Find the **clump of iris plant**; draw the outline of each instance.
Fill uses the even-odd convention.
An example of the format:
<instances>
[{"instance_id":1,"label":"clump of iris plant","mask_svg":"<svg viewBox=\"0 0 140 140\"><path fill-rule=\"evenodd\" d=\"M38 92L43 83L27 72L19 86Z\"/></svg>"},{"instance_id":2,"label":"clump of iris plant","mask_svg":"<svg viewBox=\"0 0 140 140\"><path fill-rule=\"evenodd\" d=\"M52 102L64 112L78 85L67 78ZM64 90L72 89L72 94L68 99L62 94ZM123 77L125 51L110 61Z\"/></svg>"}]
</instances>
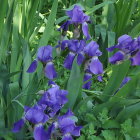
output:
<instances>
[{"instance_id":1,"label":"clump of iris plant","mask_svg":"<svg viewBox=\"0 0 140 140\"><path fill-rule=\"evenodd\" d=\"M27 71L29 73L31 73L35 72L36 69L39 61L40 62L43 64L45 76L49 79L53 79L57 77L57 75L56 71L54 67L52 55L52 46L48 45L49 46L44 46L39 48L37 52L37 56L36 59L32 62Z\"/></svg>"},{"instance_id":2,"label":"clump of iris plant","mask_svg":"<svg viewBox=\"0 0 140 140\"><path fill-rule=\"evenodd\" d=\"M92 81L89 79L92 79L92 76L93 74L98 75L98 80L101 81L102 81L103 67L103 66L98 57L102 55L101 51L99 50L99 46L96 42L91 40L89 43L90 38L91 39L88 29L88 24L90 21L90 17L84 13L82 8L80 6L76 5L75 5L73 9L66 12L69 18L60 28L62 29L62 34L67 31L70 24L74 25L73 38L69 40L62 40L59 44L61 51L68 50L68 53L64 61L64 67L67 69L71 70L74 59L77 59L77 64L80 65L81 65L81 70L85 72L83 81L84 83L83 88L88 89L90 89ZM81 28L83 35L87 38L82 39L80 38ZM82 28L81 26L82 24Z\"/></svg>"},{"instance_id":3,"label":"clump of iris plant","mask_svg":"<svg viewBox=\"0 0 140 140\"><path fill-rule=\"evenodd\" d=\"M14 124L14 126L12 130L14 133L19 132L26 122L30 122L28 123L34 127L32 127L33 131L33 135L35 140L47 140L61 138L62 136L62 140L68 140L66 139L72 140L72 135L75 136L80 136L80 131L82 127L81 126L77 126L76 127L75 122L72 118L74 117L73 113L69 110L68 109L67 113L61 116L60 113L60 111L64 105L65 104L66 104L68 100L67 101L66 95L69 93L65 90L61 90L58 85L57 85L53 82L51 83L52 87L46 91L44 93L37 103L32 107L29 107L25 106L24 109L24 114L22 118ZM45 130L45 126L48 126L48 130Z\"/></svg>"},{"instance_id":4,"label":"clump of iris plant","mask_svg":"<svg viewBox=\"0 0 140 140\"><path fill-rule=\"evenodd\" d=\"M130 60L132 65L140 65L140 35L138 38L132 39L133 38L128 35L122 35L122 36L118 38L118 44L107 49L109 52L116 51L114 55L109 58L109 62L113 64L121 63L122 61L130 59L128 60Z\"/></svg>"}]
</instances>

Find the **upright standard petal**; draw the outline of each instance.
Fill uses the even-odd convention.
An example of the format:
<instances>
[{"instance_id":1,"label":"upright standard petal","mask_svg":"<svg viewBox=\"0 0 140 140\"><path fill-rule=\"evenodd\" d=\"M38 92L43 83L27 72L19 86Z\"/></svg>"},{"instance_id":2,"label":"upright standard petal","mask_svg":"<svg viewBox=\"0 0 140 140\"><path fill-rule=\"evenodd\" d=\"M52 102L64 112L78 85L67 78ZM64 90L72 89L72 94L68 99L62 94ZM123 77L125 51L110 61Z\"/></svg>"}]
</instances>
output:
<instances>
[{"instance_id":1,"label":"upright standard petal","mask_svg":"<svg viewBox=\"0 0 140 140\"><path fill-rule=\"evenodd\" d=\"M45 76L49 79L53 79L57 77L57 74L55 69L54 66L53 62L48 62L45 67Z\"/></svg>"},{"instance_id":2,"label":"upright standard petal","mask_svg":"<svg viewBox=\"0 0 140 140\"><path fill-rule=\"evenodd\" d=\"M135 56L130 59L133 66L134 65L140 65L140 50Z\"/></svg>"},{"instance_id":3,"label":"upright standard petal","mask_svg":"<svg viewBox=\"0 0 140 140\"><path fill-rule=\"evenodd\" d=\"M85 75L84 75L84 82L86 82L83 86L84 89L90 89L92 83L92 80L89 79L92 79L92 74L89 73L85 73ZM86 82L87 80L88 82ZM89 81L88 81L89 80Z\"/></svg>"},{"instance_id":4,"label":"upright standard petal","mask_svg":"<svg viewBox=\"0 0 140 140\"><path fill-rule=\"evenodd\" d=\"M52 60L52 48L49 44L48 46L40 47L38 50L37 55L37 59L42 62L45 63L49 61L50 60Z\"/></svg>"},{"instance_id":5,"label":"upright standard petal","mask_svg":"<svg viewBox=\"0 0 140 140\"><path fill-rule=\"evenodd\" d=\"M124 60L124 53L120 51L119 51L117 52L116 52L113 56L109 58L109 62L113 64L115 64L120 61Z\"/></svg>"},{"instance_id":6,"label":"upright standard petal","mask_svg":"<svg viewBox=\"0 0 140 140\"><path fill-rule=\"evenodd\" d=\"M37 140L49 140L47 133L44 129L42 124L39 124L35 126L34 131L34 139Z\"/></svg>"},{"instance_id":7,"label":"upright standard petal","mask_svg":"<svg viewBox=\"0 0 140 140\"><path fill-rule=\"evenodd\" d=\"M35 72L35 71L37 67L38 61L36 60L34 60L29 67L27 71L27 73L31 73Z\"/></svg>"},{"instance_id":8,"label":"upright standard petal","mask_svg":"<svg viewBox=\"0 0 140 140\"><path fill-rule=\"evenodd\" d=\"M90 64L89 65L90 71L94 74L102 74L103 72L103 66L101 62L99 61L98 57L93 57Z\"/></svg>"},{"instance_id":9,"label":"upright standard petal","mask_svg":"<svg viewBox=\"0 0 140 140\"><path fill-rule=\"evenodd\" d=\"M127 34L120 36L118 39L118 43L121 43L119 44L124 43L131 42L132 40L132 38L128 35Z\"/></svg>"},{"instance_id":10,"label":"upright standard petal","mask_svg":"<svg viewBox=\"0 0 140 140\"><path fill-rule=\"evenodd\" d=\"M16 133L20 131L24 124L24 120L22 119L21 119L15 123L14 124L12 131L12 132Z\"/></svg>"},{"instance_id":11,"label":"upright standard petal","mask_svg":"<svg viewBox=\"0 0 140 140\"><path fill-rule=\"evenodd\" d=\"M89 34L88 27L88 25L85 21L82 25L82 29L83 33L86 38L86 40L89 40L91 38Z\"/></svg>"},{"instance_id":12,"label":"upright standard petal","mask_svg":"<svg viewBox=\"0 0 140 140\"><path fill-rule=\"evenodd\" d=\"M91 57L96 56L97 56L97 53L99 53L99 46L95 41L91 41L90 43L85 46L84 51L87 55Z\"/></svg>"},{"instance_id":13,"label":"upright standard petal","mask_svg":"<svg viewBox=\"0 0 140 140\"><path fill-rule=\"evenodd\" d=\"M70 52L66 57L64 63L64 67L70 70L71 70L72 66L75 56L76 55L72 52Z\"/></svg>"}]
</instances>

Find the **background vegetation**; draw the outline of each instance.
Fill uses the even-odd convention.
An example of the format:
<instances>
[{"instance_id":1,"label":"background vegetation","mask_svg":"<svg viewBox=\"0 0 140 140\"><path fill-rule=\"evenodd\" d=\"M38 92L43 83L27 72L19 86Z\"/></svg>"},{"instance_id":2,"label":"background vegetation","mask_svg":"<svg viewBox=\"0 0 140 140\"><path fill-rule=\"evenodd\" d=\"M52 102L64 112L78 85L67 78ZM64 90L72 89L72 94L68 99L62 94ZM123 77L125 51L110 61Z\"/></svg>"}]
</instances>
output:
<instances>
[{"instance_id":1,"label":"background vegetation","mask_svg":"<svg viewBox=\"0 0 140 140\"><path fill-rule=\"evenodd\" d=\"M89 28L92 38L100 44L100 49L103 53L101 60L104 66L105 71L102 83L98 82L94 77L91 91L87 90L75 89L74 87L80 87L78 81L80 76L80 72L76 63L73 67L71 72L63 68L64 55L59 55L54 51L54 62L60 77L56 81L60 86L62 88L66 89L72 94L69 96L69 100L72 105L70 106L73 110L78 119L78 123L83 126L81 137L77 138L79 140L124 140L136 140L140 139L140 113L140 67L136 66L132 68L128 62L113 66L108 63L108 59L110 55L105 49L115 44L120 35L127 34L134 38L140 35L140 0L59 0L0 0L0 80L0 139L11 140L21 140L32 139L32 134L27 131L26 127L20 133L14 134L10 131L14 122L21 118L23 111L23 105L28 105L30 106L35 103L38 96L37 94L40 90L48 88L47 83L48 81L42 75L41 67L40 65L36 72L32 74L25 73L35 56L38 47L49 44L53 46L57 45L61 35L57 30L60 25L68 18L65 15L65 10L74 4L80 4L85 8L86 14L90 15L92 21ZM129 83L124 86L115 96L111 96L119 87L123 79L128 75L133 79ZM79 91L84 94L81 100L77 101L75 94L79 95Z\"/></svg>"}]
</instances>

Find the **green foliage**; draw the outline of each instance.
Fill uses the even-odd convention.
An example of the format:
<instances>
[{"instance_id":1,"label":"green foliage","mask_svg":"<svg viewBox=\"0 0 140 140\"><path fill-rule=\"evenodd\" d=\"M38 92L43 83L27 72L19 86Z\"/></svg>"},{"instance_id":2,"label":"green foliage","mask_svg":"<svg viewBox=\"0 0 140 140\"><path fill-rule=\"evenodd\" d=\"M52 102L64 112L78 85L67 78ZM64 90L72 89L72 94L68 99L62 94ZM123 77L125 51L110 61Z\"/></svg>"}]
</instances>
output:
<instances>
[{"instance_id":1,"label":"green foliage","mask_svg":"<svg viewBox=\"0 0 140 140\"><path fill-rule=\"evenodd\" d=\"M46 1L44 0L0 0L0 10L1 8L0 17L0 139L2 138L6 140L16 140L14 139L23 140L30 139L31 135L27 127L18 134L11 133L11 129L15 121L22 117L23 113L23 104L31 106L35 103L37 98L41 98L35 93L39 93L48 88L47 83L48 81L42 75L42 68L40 64L36 73L30 74L26 73L27 69L35 57L36 51L38 47L49 44L56 46L62 35L56 29L68 18L65 14L65 10L73 7L74 4L78 4L82 6L87 14L91 16L91 24L89 25L89 29L92 39L98 42L103 55L101 58L105 70L103 78L103 83L99 83L96 79L98 77L93 77L92 81L93 85L91 90L82 90L83 78L83 69L74 61L71 72L63 68L63 63L65 55L58 52L59 50L54 49L54 61L58 74L58 79L55 80L60 86L69 91L68 99L69 101L65 108L71 108L77 117L79 124L83 126L81 137L77 138L79 140L134 140L140 139L140 78L140 67L131 67L129 62L127 61L121 64L114 66L110 66L107 59L113 54L107 52L106 48L114 45L119 36L127 33L133 37L140 35L140 0L119 0L115 1L99 0L69 0L71 1L63 0ZM119 88L122 81L126 76L130 76L132 80L120 89Z\"/></svg>"}]
</instances>

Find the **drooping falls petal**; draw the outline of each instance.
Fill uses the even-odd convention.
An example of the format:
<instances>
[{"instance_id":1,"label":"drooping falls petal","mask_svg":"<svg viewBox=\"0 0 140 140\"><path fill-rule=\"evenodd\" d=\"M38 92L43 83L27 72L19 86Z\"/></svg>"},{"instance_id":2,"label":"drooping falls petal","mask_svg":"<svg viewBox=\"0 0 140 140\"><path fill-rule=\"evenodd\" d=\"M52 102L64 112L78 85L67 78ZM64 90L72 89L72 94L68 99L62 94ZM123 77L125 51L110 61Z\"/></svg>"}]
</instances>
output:
<instances>
[{"instance_id":1,"label":"drooping falls petal","mask_svg":"<svg viewBox=\"0 0 140 140\"><path fill-rule=\"evenodd\" d=\"M44 110L40 109L36 106L35 106L31 108L26 112L25 116L26 120L27 120L32 123L35 124L41 123L45 123L49 118L45 113L44 115Z\"/></svg>"},{"instance_id":2,"label":"drooping falls petal","mask_svg":"<svg viewBox=\"0 0 140 140\"><path fill-rule=\"evenodd\" d=\"M37 68L38 62L37 60L34 60L29 67L27 71L27 73L31 73L35 72L36 68Z\"/></svg>"},{"instance_id":3,"label":"drooping falls petal","mask_svg":"<svg viewBox=\"0 0 140 140\"><path fill-rule=\"evenodd\" d=\"M19 132L24 125L24 119L21 119L15 123L14 124L12 131L12 132L16 133Z\"/></svg>"},{"instance_id":4,"label":"drooping falls petal","mask_svg":"<svg viewBox=\"0 0 140 140\"><path fill-rule=\"evenodd\" d=\"M37 124L39 125L35 125L34 132L34 139L37 140L49 140L48 137L47 133L44 129L42 124Z\"/></svg>"},{"instance_id":5,"label":"drooping falls petal","mask_svg":"<svg viewBox=\"0 0 140 140\"><path fill-rule=\"evenodd\" d=\"M113 45L115 46L111 46L110 48L107 48L107 51L110 52L114 51L117 47L117 45Z\"/></svg>"},{"instance_id":6,"label":"drooping falls petal","mask_svg":"<svg viewBox=\"0 0 140 140\"><path fill-rule=\"evenodd\" d=\"M82 25L82 29L83 33L86 38L86 40L89 40L91 38L89 34L88 27L88 25L85 21Z\"/></svg>"},{"instance_id":7,"label":"drooping falls petal","mask_svg":"<svg viewBox=\"0 0 140 140\"><path fill-rule=\"evenodd\" d=\"M140 50L135 56L130 59L133 66L134 65L140 65Z\"/></svg>"},{"instance_id":8,"label":"drooping falls petal","mask_svg":"<svg viewBox=\"0 0 140 140\"><path fill-rule=\"evenodd\" d=\"M82 128L82 126L76 126L72 132L71 134L75 136L80 136L80 131Z\"/></svg>"},{"instance_id":9,"label":"drooping falls petal","mask_svg":"<svg viewBox=\"0 0 140 140\"><path fill-rule=\"evenodd\" d=\"M44 69L45 73L45 76L49 79L53 79L57 77L57 75L53 62L48 62L45 67L45 71Z\"/></svg>"},{"instance_id":10,"label":"drooping falls petal","mask_svg":"<svg viewBox=\"0 0 140 140\"><path fill-rule=\"evenodd\" d=\"M86 82L87 80L88 82L84 84L83 87L85 89L90 89L92 82L91 80L90 79L92 78L92 74L88 73L85 73L84 78L84 82ZM89 80L90 80L89 82L88 80Z\"/></svg>"},{"instance_id":11,"label":"drooping falls petal","mask_svg":"<svg viewBox=\"0 0 140 140\"><path fill-rule=\"evenodd\" d=\"M82 64L85 59L84 53L82 52L78 54L77 59L77 64L80 65Z\"/></svg>"},{"instance_id":12,"label":"drooping falls petal","mask_svg":"<svg viewBox=\"0 0 140 140\"><path fill-rule=\"evenodd\" d=\"M64 24L62 24L60 28L59 27L58 31L64 30L62 31L67 31L69 26L71 23L71 21L67 20L69 21L64 22Z\"/></svg>"},{"instance_id":13,"label":"drooping falls petal","mask_svg":"<svg viewBox=\"0 0 140 140\"><path fill-rule=\"evenodd\" d=\"M94 74L102 74L103 72L103 66L99 59L97 58L99 57L93 57L90 64L89 65L90 71Z\"/></svg>"},{"instance_id":14,"label":"drooping falls petal","mask_svg":"<svg viewBox=\"0 0 140 140\"><path fill-rule=\"evenodd\" d=\"M124 56L125 57L123 52L119 51L117 52L113 55L113 56L109 58L109 62L113 64L115 64L120 61L124 60Z\"/></svg>"},{"instance_id":15,"label":"drooping falls petal","mask_svg":"<svg viewBox=\"0 0 140 140\"><path fill-rule=\"evenodd\" d=\"M70 70L71 70L72 66L75 56L76 55L72 52L68 52L70 53L66 56L64 63L64 67Z\"/></svg>"}]
</instances>

